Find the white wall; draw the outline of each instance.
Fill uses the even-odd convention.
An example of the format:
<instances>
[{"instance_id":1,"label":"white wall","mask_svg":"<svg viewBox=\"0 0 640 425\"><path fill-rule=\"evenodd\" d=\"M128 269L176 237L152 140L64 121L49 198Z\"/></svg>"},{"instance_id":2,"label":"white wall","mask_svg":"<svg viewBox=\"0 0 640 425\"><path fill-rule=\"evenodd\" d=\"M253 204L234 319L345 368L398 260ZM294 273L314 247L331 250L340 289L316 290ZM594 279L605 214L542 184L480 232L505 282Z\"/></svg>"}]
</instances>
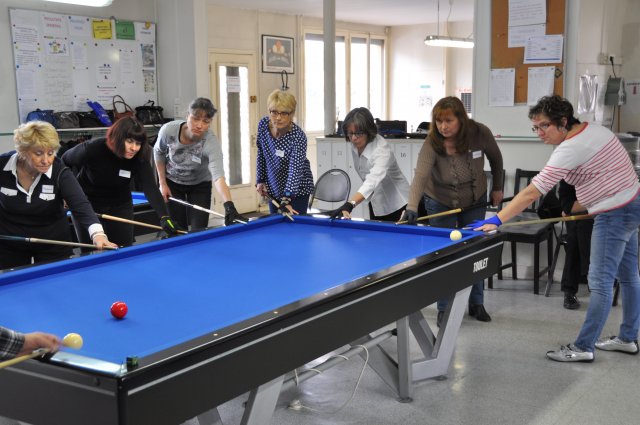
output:
<instances>
[{"instance_id":1,"label":"white wall","mask_svg":"<svg viewBox=\"0 0 640 425\"><path fill-rule=\"evenodd\" d=\"M81 6L68 5L37 0L3 0L0 7L0 41L0 55L3 59L0 63L0 75L2 82L0 89L0 134L12 134L0 136L0 152L5 152L13 149L12 132L19 124L15 75L9 17L8 8L40 10L55 13L64 13L95 17L103 17L107 18L113 16L119 19L124 19L140 21L156 21L155 0L115 1L111 6L100 8Z\"/></svg>"}]
</instances>

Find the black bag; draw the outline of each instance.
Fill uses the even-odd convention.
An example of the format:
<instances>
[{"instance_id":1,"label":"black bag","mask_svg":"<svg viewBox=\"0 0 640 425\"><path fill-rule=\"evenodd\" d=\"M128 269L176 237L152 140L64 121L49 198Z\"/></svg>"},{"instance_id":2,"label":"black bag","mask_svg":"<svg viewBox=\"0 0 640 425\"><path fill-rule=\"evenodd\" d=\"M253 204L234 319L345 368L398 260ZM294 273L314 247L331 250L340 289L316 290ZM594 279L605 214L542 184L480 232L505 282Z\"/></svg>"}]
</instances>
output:
<instances>
[{"instance_id":1,"label":"black bag","mask_svg":"<svg viewBox=\"0 0 640 425\"><path fill-rule=\"evenodd\" d=\"M560 202L556 194L556 186L545 195L544 195L541 201L537 210L538 216L542 219L555 218L562 217L562 210Z\"/></svg>"},{"instance_id":2,"label":"black bag","mask_svg":"<svg viewBox=\"0 0 640 425\"><path fill-rule=\"evenodd\" d=\"M149 125L164 124L163 108L159 106L154 106L154 101L150 100L142 106L136 107L136 117L145 125Z\"/></svg>"},{"instance_id":3,"label":"black bag","mask_svg":"<svg viewBox=\"0 0 640 425\"><path fill-rule=\"evenodd\" d=\"M63 111L61 112L54 112L54 126L58 129L65 129L80 128L80 119L76 111Z\"/></svg>"},{"instance_id":4,"label":"black bag","mask_svg":"<svg viewBox=\"0 0 640 425\"><path fill-rule=\"evenodd\" d=\"M104 127L104 125L97 116L94 111L85 111L83 112L78 112L79 122L81 128L87 128Z\"/></svg>"},{"instance_id":5,"label":"black bag","mask_svg":"<svg viewBox=\"0 0 640 425\"><path fill-rule=\"evenodd\" d=\"M48 122L53 125L55 125L55 121L54 117L53 110L45 110L37 109L34 111L29 112L26 118L26 122L33 121L43 121Z\"/></svg>"}]
</instances>

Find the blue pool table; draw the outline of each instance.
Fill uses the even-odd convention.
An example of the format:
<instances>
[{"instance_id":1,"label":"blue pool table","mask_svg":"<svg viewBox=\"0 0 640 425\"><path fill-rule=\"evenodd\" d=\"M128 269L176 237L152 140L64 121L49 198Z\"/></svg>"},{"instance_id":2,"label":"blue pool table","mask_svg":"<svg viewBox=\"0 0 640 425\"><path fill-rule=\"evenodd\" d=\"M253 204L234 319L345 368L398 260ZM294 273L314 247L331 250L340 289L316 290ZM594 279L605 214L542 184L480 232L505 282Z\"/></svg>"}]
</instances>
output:
<instances>
[{"instance_id":1,"label":"blue pool table","mask_svg":"<svg viewBox=\"0 0 640 425\"><path fill-rule=\"evenodd\" d=\"M241 394L364 335L467 287L497 271L502 247L500 238L464 230L462 240L451 242L448 229L296 216L293 223L277 215L243 224L220 228L112 251L0 274L0 325L26 332L38 330L61 335L76 331L84 337L84 346L78 351L66 349L47 359L27 361L0 371L0 388L12 389L0 398L0 414L34 424L136 424L176 424ZM122 321L110 316L109 305L118 300L127 302L130 311ZM170 410L161 403L170 399Z\"/></svg>"}]
</instances>

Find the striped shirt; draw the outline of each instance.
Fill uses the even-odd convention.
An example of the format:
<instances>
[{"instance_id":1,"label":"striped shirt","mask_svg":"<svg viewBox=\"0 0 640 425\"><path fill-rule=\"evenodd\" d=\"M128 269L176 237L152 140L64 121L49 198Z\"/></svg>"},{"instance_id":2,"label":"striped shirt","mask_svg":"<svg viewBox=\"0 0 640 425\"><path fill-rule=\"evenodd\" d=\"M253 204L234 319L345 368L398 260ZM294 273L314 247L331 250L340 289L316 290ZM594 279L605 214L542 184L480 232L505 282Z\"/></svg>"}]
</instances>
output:
<instances>
[{"instance_id":1,"label":"striped shirt","mask_svg":"<svg viewBox=\"0 0 640 425\"><path fill-rule=\"evenodd\" d=\"M634 198L640 189L640 184L628 154L616 136L607 128L597 125L587 123L585 127L578 133L566 139L555 149L546 165L539 174L532 179L532 184L543 194L549 191L562 179L576 188L576 195L579 203L585 207L589 213L598 213L618 208L626 204Z\"/></svg>"}]
</instances>

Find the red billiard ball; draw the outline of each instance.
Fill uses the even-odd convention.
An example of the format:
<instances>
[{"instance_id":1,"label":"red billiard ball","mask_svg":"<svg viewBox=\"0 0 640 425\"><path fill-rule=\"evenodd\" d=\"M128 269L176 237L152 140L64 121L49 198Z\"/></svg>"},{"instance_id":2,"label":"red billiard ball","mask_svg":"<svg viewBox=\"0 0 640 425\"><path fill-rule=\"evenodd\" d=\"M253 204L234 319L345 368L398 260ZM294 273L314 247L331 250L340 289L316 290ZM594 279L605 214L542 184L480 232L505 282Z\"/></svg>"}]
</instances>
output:
<instances>
[{"instance_id":1,"label":"red billiard ball","mask_svg":"<svg viewBox=\"0 0 640 425\"><path fill-rule=\"evenodd\" d=\"M128 307L127 307L126 303L125 303L121 301L118 301L113 303L110 309L112 316L118 319L123 319L126 315L128 311Z\"/></svg>"}]
</instances>

